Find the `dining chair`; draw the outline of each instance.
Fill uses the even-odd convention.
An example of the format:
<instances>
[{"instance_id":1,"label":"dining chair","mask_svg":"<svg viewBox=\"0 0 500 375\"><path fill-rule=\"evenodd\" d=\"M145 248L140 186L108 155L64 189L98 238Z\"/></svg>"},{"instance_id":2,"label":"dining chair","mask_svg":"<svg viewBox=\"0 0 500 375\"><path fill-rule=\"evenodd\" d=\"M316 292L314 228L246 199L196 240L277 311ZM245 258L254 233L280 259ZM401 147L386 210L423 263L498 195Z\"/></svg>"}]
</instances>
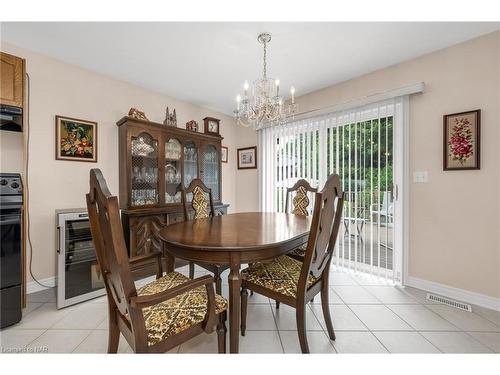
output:
<instances>
[{"instance_id":1,"label":"dining chair","mask_svg":"<svg viewBox=\"0 0 500 375\"><path fill-rule=\"evenodd\" d=\"M308 216L309 214L308 208L311 202L307 194L308 192L315 193L319 190L317 188L313 188L306 179L300 179L291 187L286 189L286 195L285 212L288 213L289 211L289 200L292 193L295 192L292 202L293 206L292 207L291 213L302 216ZM304 259L307 244L304 244L299 247L291 251L288 255L301 261Z\"/></svg>"},{"instance_id":2,"label":"dining chair","mask_svg":"<svg viewBox=\"0 0 500 375\"><path fill-rule=\"evenodd\" d=\"M181 189L181 194L185 221L190 220L188 207L187 194L192 194L192 199L190 203L191 207L194 212L192 219L196 220L215 216L212 194L211 189L206 186L201 179L193 179L186 189ZM196 262L197 265L213 273L216 287L216 292L221 295L222 285L221 273L228 269L228 265L207 264L207 263ZM189 262L189 274L190 278L194 278L194 262Z\"/></svg>"},{"instance_id":3,"label":"dining chair","mask_svg":"<svg viewBox=\"0 0 500 375\"><path fill-rule=\"evenodd\" d=\"M329 311L329 270L340 225L344 198L339 176L330 174L322 191L315 193L315 199L309 236L303 262L286 255L280 256L269 262L263 262L255 263L241 272L242 285L241 294L241 334L245 336L248 298L248 289L290 306L296 309L296 321L300 345L302 353L309 353L306 331L306 304L316 295L321 292L321 303L324 318L330 339L335 341L335 334Z\"/></svg>"},{"instance_id":4,"label":"dining chair","mask_svg":"<svg viewBox=\"0 0 500 375\"><path fill-rule=\"evenodd\" d=\"M195 336L204 332L210 333L217 329L219 353L224 353L226 348L226 318L227 300L214 292L213 277L207 275L193 280L177 272L163 273L160 253L154 253L138 257L130 262L127 253L119 212L118 199L109 192L105 179L99 169L90 169L90 191L86 196L87 206L99 268L103 276L108 302L109 335L108 340L108 353L117 353L121 332L135 353L154 353L165 352ZM131 271L131 264L155 257L158 261L158 270L157 279L136 290Z\"/></svg>"}]
</instances>

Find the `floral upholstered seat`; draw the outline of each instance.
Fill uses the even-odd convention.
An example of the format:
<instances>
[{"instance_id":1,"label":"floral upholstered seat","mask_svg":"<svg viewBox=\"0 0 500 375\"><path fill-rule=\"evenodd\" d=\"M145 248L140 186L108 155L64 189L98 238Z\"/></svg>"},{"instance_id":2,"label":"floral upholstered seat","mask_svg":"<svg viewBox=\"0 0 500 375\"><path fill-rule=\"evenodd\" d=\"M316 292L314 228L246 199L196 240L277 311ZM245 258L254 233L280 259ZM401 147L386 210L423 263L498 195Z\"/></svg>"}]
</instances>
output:
<instances>
[{"instance_id":1,"label":"floral upholstered seat","mask_svg":"<svg viewBox=\"0 0 500 375\"><path fill-rule=\"evenodd\" d=\"M289 297L296 298L297 286L302 266L302 262L291 257L284 255L276 258L269 262L263 263L255 263L242 271L241 274L242 279L248 282L264 287ZM308 288L316 282L316 277L309 275L307 283Z\"/></svg>"},{"instance_id":2,"label":"floral upholstered seat","mask_svg":"<svg viewBox=\"0 0 500 375\"><path fill-rule=\"evenodd\" d=\"M205 286L201 286L163 302L149 307L143 308L143 312L148 338L148 345L153 345L175 334L183 331L196 324L203 322L206 316L207 310L207 295ZM172 288L182 284L190 280L189 278L177 272L171 272L137 290L138 296L152 295ZM216 313L218 314L227 309L227 302L221 295L215 294Z\"/></svg>"},{"instance_id":3,"label":"floral upholstered seat","mask_svg":"<svg viewBox=\"0 0 500 375\"><path fill-rule=\"evenodd\" d=\"M291 251L288 255L295 257L300 260L301 259L305 257L307 244L305 244Z\"/></svg>"}]
</instances>

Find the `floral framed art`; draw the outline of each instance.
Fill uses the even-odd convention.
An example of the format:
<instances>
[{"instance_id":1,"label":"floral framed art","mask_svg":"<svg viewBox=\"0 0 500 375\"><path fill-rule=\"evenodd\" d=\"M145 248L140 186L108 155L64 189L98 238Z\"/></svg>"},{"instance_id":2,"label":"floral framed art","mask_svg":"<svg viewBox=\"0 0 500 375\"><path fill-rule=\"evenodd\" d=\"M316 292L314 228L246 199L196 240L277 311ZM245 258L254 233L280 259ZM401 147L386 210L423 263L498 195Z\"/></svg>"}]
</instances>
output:
<instances>
[{"instance_id":1,"label":"floral framed art","mask_svg":"<svg viewBox=\"0 0 500 375\"><path fill-rule=\"evenodd\" d=\"M237 169L256 169L257 167L257 148L258 147L255 146L251 147L241 148L237 149L238 163L237 167L239 168Z\"/></svg>"},{"instance_id":2,"label":"floral framed art","mask_svg":"<svg viewBox=\"0 0 500 375\"><path fill-rule=\"evenodd\" d=\"M474 110L465 112L443 115L443 170L469 170L480 169L480 110Z\"/></svg>"},{"instance_id":3,"label":"floral framed art","mask_svg":"<svg viewBox=\"0 0 500 375\"><path fill-rule=\"evenodd\" d=\"M56 116L56 160L63 160L97 162L97 123L90 121L61 116Z\"/></svg>"}]
</instances>

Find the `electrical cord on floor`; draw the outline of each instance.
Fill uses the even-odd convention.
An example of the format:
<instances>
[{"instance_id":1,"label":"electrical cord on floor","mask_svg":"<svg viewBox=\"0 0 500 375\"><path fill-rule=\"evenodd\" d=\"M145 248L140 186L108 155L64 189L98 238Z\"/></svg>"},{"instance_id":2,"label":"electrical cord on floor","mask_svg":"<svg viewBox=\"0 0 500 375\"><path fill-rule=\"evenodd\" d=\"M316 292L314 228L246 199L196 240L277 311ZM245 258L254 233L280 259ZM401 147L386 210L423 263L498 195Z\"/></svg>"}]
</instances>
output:
<instances>
[{"instance_id":1,"label":"electrical cord on floor","mask_svg":"<svg viewBox=\"0 0 500 375\"><path fill-rule=\"evenodd\" d=\"M27 98L28 106L27 104L26 124L27 134L26 149L25 182L25 195L26 203L25 201L26 213L26 230L27 238L29 246L30 253L29 258L28 268L30 275L35 282L44 288L52 288L52 286L46 285L40 282L34 275L32 270L33 254L33 248L31 238L30 212L29 203L30 199L29 188L29 153L30 131L30 90L30 77L28 73L26 73L27 81Z\"/></svg>"}]
</instances>

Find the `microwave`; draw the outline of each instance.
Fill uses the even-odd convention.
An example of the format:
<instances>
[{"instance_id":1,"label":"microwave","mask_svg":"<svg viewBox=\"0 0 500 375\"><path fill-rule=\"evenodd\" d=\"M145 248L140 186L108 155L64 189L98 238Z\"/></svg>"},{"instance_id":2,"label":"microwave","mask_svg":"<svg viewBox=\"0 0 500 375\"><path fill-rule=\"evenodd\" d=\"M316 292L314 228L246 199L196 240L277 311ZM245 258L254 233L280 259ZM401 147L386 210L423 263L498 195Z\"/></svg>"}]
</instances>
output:
<instances>
[{"instance_id":1,"label":"microwave","mask_svg":"<svg viewBox=\"0 0 500 375\"><path fill-rule=\"evenodd\" d=\"M23 120L23 109L19 107L10 106L8 105L0 104L0 130L14 131L18 132L22 132Z\"/></svg>"}]
</instances>

